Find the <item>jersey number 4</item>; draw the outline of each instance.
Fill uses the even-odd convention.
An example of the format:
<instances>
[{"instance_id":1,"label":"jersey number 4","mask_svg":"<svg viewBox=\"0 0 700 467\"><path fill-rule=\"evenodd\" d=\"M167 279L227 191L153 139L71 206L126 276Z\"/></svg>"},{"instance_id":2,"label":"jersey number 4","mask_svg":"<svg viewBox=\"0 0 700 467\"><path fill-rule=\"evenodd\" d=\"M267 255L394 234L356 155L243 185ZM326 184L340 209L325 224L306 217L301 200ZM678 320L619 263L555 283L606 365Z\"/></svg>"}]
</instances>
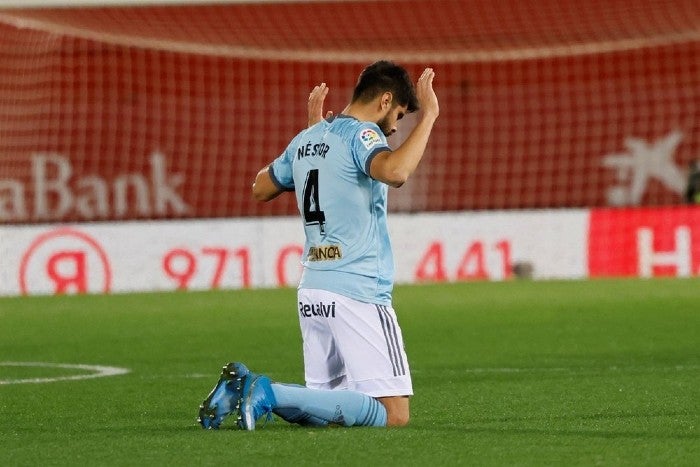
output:
<instances>
[{"instance_id":1,"label":"jersey number 4","mask_svg":"<svg viewBox=\"0 0 700 467\"><path fill-rule=\"evenodd\" d=\"M318 224L320 229L321 234L325 234L325 213L320 207L318 185L318 169L313 169L308 172L303 191L303 207L304 217L306 225L314 225Z\"/></svg>"}]
</instances>

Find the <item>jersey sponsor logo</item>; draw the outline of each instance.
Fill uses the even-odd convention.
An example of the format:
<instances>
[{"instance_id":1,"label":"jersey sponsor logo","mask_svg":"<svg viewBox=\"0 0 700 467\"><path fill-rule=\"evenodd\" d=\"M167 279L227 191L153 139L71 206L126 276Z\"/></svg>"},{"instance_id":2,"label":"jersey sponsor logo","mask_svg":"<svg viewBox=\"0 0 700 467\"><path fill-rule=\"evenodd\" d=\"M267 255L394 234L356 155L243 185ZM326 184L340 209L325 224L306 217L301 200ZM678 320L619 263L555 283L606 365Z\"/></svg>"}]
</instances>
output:
<instances>
[{"instance_id":1,"label":"jersey sponsor logo","mask_svg":"<svg viewBox=\"0 0 700 467\"><path fill-rule=\"evenodd\" d=\"M319 261L331 261L338 260L342 259L342 250L340 245L321 245L323 246L310 247L307 257L307 260L312 262Z\"/></svg>"},{"instance_id":2,"label":"jersey sponsor logo","mask_svg":"<svg viewBox=\"0 0 700 467\"><path fill-rule=\"evenodd\" d=\"M378 133L374 130L370 128L366 128L361 132L360 137L361 140L366 149L370 149L378 144L380 144L382 141Z\"/></svg>"},{"instance_id":3,"label":"jersey sponsor logo","mask_svg":"<svg viewBox=\"0 0 700 467\"><path fill-rule=\"evenodd\" d=\"M329 304L321 302L314 304L306 304L302 302L299 302L299 312L302 317L318 317L335 318L335 300Z\"/></svg>"}]
</instances>

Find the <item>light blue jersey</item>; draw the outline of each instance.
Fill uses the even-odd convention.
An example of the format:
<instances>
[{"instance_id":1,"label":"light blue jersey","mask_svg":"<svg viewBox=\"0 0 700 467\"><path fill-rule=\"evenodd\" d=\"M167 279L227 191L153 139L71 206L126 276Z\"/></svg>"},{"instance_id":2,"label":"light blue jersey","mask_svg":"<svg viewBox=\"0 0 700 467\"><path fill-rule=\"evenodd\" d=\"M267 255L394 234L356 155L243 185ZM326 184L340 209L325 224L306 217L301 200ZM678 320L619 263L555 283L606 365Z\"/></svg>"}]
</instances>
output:
<instances>
[{"instance_id":1,"label":"light blue jersey","mask_svg":"<svg viewBox=\"0 0 700 467\"><path fill-rule=\"evenodd\" d=\"M377 125L371 122L361 122L354 118L342 115L322 121L298 134L280 156L270 166L269 173L274 183L281 189L295 192L300 213L304 222L306 241L302 262L304 269L299 287L325 290L337 293L365 302L390 305L394 274L393 256L387 228L387 185L370 177L370 162L376 154L390 149L384 136Z\"/></svg>"}]
</instances>

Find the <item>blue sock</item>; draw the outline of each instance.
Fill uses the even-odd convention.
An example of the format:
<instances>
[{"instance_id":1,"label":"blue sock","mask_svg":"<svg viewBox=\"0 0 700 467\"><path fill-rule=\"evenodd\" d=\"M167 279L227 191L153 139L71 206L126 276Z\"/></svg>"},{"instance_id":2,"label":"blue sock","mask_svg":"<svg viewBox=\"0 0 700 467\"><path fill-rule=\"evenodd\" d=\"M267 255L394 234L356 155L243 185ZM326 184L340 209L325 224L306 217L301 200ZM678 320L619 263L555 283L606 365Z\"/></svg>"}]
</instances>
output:
<instances>
[{"instance_id":1,"label":"blue sock","mask_svg":"<svg viewBox=\"0 0 700 467\"><path fill-rule=\"evenodd\" d=\"M320 427L325 427L329 425L329 421L318 418L296 408L283 408L277 407L272 411L274 413L289 423L296 423L303 426ZM275 384L279 384L289 387L305 388L301 385L288 383L272 383Z\"/></svg>"},{"instance_id":2,"label":"blue sock","mask_svg":"<svg viewBox=\"0 0 700 467\"><path fill-rule=\"evenodd\" d=\"M273 408L273 413L290 423L294 423L308 427L327 427L330 423L326 420L315 417L305 412L295 408Z\"/></svg>"},{"instance_id":3,"label":"blue sock","mask_svg":"<svg viewBox=\"0 0 700 467\"><path fill-rule=\"evenodd\" d=\"M272 388L276 400L275 413L280 409L295 409L316 419L346 426L386 426L387 416L385 407L377 400L359 392L344 390L319 390L296 386L273 383Z\"/></svg>"}]
</instances>

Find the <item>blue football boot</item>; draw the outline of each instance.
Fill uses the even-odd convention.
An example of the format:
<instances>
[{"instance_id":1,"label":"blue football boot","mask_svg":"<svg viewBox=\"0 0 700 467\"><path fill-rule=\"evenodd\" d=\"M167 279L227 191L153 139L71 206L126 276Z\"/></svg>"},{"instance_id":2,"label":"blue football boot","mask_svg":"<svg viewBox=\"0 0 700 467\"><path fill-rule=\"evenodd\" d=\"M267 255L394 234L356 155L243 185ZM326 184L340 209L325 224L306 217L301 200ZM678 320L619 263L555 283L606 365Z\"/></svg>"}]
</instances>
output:
<instances>
[{"instance_id":1,"label":"blue football boot","mask_svg":"<svg viewBox=\"0 0 700 467\"><path fill-rule=\"evenodd\" d=\"M266 415L266 422L272 418L272 411L276 404L276 400L271 385L270 379L266 376L249 373L243 380L240 405L240 414L238 422L239 427L246 430L251 431L255 430L256 422L262 417Z\"/></svg>"},{"instance_id":2,"label":"blue football boot","mask_svg":"<svg viewBox=\"0 0 700 467\"><path fill-rule=\"evenodd\" d=\"M204 401L200 406L198 421L204 429L218 429L225 417L234 412L240 408L241 394L241 390L243 387L243 380L251 373L245 365L239 362L231 362L224 366L220 379Z\"/></svg>"}]
</instances>

